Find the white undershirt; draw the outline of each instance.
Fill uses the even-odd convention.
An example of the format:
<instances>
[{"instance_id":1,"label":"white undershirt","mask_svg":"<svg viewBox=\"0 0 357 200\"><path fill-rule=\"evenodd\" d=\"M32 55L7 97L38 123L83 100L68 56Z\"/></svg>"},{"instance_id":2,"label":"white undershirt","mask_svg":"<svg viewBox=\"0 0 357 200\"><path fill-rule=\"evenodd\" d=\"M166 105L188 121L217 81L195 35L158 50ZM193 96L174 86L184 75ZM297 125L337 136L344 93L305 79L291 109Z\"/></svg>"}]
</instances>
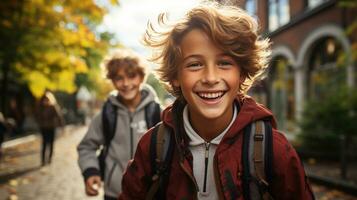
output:
<instances>
[{"instance_id":1,"label":"white undershirt","mask_svg":"<svg viewBox=\"0 0 357 200\"><path fill-rule=\"evenodd\" d=\"M193 158L193 174L198 185L199 189L197 196L199 200L214 200L218 199L218 195L214 177L213 160L216 149L221 140L233 123L236 118L237 114L237 109L235 105L232 119L230 123L223 132L219 134L219 135L209 142L205 142L205 141L201 136L196 133L192 127L190 121L189 123L188 108L186 104L183 113L184 127L187 134L190 139L189 148L192 154ZM208 145L208 163L206 185L206 192L204 192L205 165L205 161L206 145Z\"/></svg>"}]
</instances>

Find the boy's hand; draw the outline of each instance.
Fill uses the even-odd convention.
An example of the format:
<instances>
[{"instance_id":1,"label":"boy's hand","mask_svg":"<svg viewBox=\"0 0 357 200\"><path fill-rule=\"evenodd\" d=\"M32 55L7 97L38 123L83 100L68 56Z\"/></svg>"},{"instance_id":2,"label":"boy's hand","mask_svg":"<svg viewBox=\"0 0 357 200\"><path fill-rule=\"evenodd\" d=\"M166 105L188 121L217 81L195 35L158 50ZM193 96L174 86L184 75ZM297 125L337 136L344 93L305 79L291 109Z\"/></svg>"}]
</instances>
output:
<instances>
[{"instance_id":1,"label":"boy's hand","mask_svg":"<svg viewBox=\"0 0 357 200\"><path fill-rule=\"evenodd\" d=\"M90 196L97 196L99 194L99 190L101 186L101 180L100 176L93 176L89 177L86 181L85 186L86 194Z\"/></svg>"}]
</instances>

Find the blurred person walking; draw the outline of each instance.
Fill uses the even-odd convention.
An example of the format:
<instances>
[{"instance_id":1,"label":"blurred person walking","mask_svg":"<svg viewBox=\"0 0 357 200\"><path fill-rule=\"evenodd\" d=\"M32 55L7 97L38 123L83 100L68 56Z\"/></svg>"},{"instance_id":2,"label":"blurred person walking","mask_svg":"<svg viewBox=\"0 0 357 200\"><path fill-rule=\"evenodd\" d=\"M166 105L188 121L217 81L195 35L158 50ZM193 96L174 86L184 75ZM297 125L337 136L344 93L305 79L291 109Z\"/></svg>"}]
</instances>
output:
<instances>
[{"instance_id":1,"label":"blurred person walking","mask_svg":"<svg viewBox=\"0 0 357 200\"><path fill-rule=\"evenodd\" d=\"M133 158L137 143L143 134L151 127L160 121L161 108L157 101L157 96L155 92L149 85L143 84L145 79L145 66L142 62L140 57L129 51L122 50L115 53L104 60L103 67L106 72L106 77L110 79L116 91L110 94L100 113L94 117L85 136L78 146L79 159L78 162L84 178L86 195L95 196L99 194L98 190L101 186L101 181L104 180L104 200L115 200L121 191L121 181L123 172L129 160ZM100 158L97 157L97 151L103 149Z\"/></svg>"},{"instance_id":2,"label":"blurred person walking","mask_svg":"<svg viewBox=\"0 0 357 200\"><path fill-rule=\"evenodd\" d=\"M42 166L46 165L51 163L53 152L56 128L64 125L63 119L60 113L60 108L52 92L46 91L44 95L40 99L39 104L37 108L36 115L36 119L39 126L42 137L42 152L41 156Z\"/></svg>"}]
</instances>

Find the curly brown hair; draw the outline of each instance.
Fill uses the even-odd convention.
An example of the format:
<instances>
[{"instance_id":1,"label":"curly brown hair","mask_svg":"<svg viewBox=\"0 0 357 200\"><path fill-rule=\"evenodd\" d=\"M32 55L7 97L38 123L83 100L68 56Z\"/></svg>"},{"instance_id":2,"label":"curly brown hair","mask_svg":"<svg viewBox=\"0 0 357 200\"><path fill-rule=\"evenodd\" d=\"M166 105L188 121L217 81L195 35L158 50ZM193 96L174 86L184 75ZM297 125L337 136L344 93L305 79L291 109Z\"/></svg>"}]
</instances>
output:
<instances>
[{"instance_id":1,"label":"curly brown hair","mask_svg":"<svg viewBox=\"0 0 357 200\"><path fill-rule=\"evenodd\" d=\"M153 23L149 22L143 40L145 44L154 50L151 60L160 64L160 67L156 70L160 79L166 86L169 92L178 97L182 96L181 92L172 85L172 81L177 79L178 70L182 57L180 46L182 38L190 31L194 29L199 29L205 32L216 46L223 50L235 60L240 67L243 79L244 80L239 87L239 94L245 94L255 81L262 76L264 70L268 67L268 63L271 52L269 39L264 39L258 36L258 25L255 19L249 15L243 10L237 7L225 5L221 5L217 3L212 3L208 4L201 4L187 12L185 17L175 23L171 24L168 22L167 15L163 13L158 16L158 27L154 27Z\"/></svg>"},{"instance_id":2,"label":"curly brown hair","mask_svg":"<svg viewBox=\"0 0 357 200\"><path fill-rule=\"evenodd\" d=\"M117 50L103 60L102 67L105 71L106 78L113 80L117 75L118 71L120 68L124 68L126 74L137 74L141 76L143 78L145 78L146 74L146 65L139 55L138 55L131 51L126 49L119 49L121 50Z\"/></svg>"}]
</instances>

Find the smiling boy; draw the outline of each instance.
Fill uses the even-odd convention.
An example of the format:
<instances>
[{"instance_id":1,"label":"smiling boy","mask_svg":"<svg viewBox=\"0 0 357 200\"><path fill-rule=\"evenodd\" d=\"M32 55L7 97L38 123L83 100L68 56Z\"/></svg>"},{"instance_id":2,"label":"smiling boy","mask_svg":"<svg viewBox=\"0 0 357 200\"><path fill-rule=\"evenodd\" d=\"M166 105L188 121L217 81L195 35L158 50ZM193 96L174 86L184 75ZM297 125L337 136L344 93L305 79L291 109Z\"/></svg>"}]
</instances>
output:
<instances>
[{"instance_id":1,"label":"smiling boy","mask_svg":"<svg viewBox=\"0 0 357 200\"><path fill-rule=\"evenodd\" d=\"M166 27L167 32L161 32L149 26L144 39L148 45L158 50L154 60L162 62L158 72L162 81L166 83L172 93L177 97L176 101L163 112L163 122L174 138L172 159L166 172L168 177L166 184L161 185L154 199L250 199L248 191L244 190L243 173L247 170L243 165L243 131L252 124L263 120L272 125L273 155L272 154L273 172L271 181L266 184L269 195L275 199L313 199L313 195L306 180L304 170L296 153L284 136L276 128L276 123L271 112L245 94L266 68L270 52L268 39L261 39L257 34L257 25L254 19L238 8L213 4L199 6L190 10L182 20L173 25ZM123 191L118 199L144 199L148 196L151 184L155 181L154 170L151 165L150 154L152 136L155 131L151 130L143 136L138 145L134 160L128 167L123 177L122 186ZM165 25L165 18L161 15L159 19L160 24Z\"/></svg>"},{"instance_id":2,"label":"smiling boy","mask_svg":"<svg viewBox=\"0 0 357 200\"><path fill-rule=\"evenodd\" d=\"M160 105L156 102L157 96L153 89L147 85L143 84L145 77L145 66L139 56L128 50L122 50L117 52L105 59L104 64L107 78L110 79L116 91L110 95L105 103L101 112L95 116L90 125L86 134L78 146L79 159L78 162L85 180L85 190L87 195L92 196L98 195L99 189L102 179L104 179L104 199L109 200L116 199L121 190L121 178L128 161L133 158L137 142L142 135L149 128L156 124L160 119ZM100 168L100 164L96 155L97 151L103 147L105 148L104 155L104 160L105 164L104 168Z\"/></svg>"}]
</instances>

